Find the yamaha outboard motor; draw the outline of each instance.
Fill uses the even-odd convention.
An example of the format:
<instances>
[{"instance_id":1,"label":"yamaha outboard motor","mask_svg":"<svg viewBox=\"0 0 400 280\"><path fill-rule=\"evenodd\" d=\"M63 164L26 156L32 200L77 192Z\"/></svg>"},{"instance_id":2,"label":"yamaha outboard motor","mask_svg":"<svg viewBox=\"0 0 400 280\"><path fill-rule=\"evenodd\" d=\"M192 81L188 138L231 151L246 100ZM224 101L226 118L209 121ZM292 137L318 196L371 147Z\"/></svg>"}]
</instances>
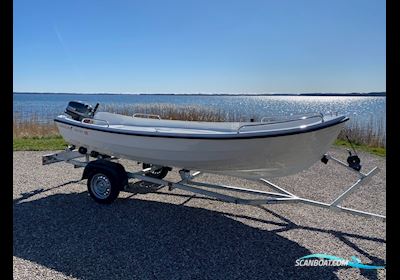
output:
<instances>
[{"instance_id":1,"label":"yamaha outboard motor","mask_svg":"<svg viewBox=\"0 0 400 280\"><path fill-rule=\"evenodd\" d=\"M75 120L80 121L85 118L93 118L94 115L99 105L98 102L94 108L90 105L80 101L70 101L65 111L65 113L69 115Z\"/></svg>"}]
</instances>

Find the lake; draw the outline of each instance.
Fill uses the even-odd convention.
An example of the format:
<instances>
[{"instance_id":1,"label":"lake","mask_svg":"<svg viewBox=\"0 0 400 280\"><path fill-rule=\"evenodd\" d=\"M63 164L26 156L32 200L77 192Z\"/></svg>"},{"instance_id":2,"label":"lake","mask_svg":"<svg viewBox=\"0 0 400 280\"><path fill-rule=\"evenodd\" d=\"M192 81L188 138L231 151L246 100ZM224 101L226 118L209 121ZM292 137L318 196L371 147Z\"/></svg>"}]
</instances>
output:
<instances>
[{"instance_id":1,"label":"lake","mask_svg":"<svg viewBox=\"0 0 400 280\"><path fill-rule=\"evenodd\" d=\"M68 102L72 100L79 100L87 102L94 106L98 101L100 104L99 111L106 104L111 104L115 106L121 106L147 104L173 104L181 106L201 106L221 111L231 116L248 118L257 117L285 116L293 114L295 115L313 112L319 112L326 113L335 112L349 116L352 122L356 122L364 126L386 126L386 97L329 96L250 96L180 95L135 95L121 94L115 95L91 94L14 94L13 108L14 114L18 114L20 118L26 119L35 116L41 121L49 121L59 114L63 112Z\"/></svg>"}]
</instances>

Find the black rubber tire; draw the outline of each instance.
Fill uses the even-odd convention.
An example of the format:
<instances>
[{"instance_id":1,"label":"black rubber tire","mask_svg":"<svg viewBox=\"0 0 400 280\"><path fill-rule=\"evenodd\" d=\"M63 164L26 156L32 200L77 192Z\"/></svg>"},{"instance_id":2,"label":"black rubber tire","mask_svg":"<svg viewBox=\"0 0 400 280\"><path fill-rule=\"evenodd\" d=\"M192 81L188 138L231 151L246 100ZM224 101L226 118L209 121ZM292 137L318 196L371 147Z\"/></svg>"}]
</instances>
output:
<instances>
[{"instance_id":1,"label":"black rubber tire","mask_svg":"<svg viewBox=\"0 0 400 280\"><path fill-rule=\"evenodd\" d=\"M116 200L120 192L121 188L121 186L117 183L118 181L116 177L111 173L106 170L102 170L102 171L90 173L88 177L87 182L88 191L93 200L101 204L110 204ZM93 192L91 184L93 179L96 175L101 175L106 177L110 183L110 191L107 197L102 198L98 196Z\"/></svg>"},{"instance_id":2,"label":"black rubber tire","mask_svg":"<svg viewBox=\"0 0 400 280\"><path fill-rule=\"evenodd\" d=\"M162 168L146 173L145 177L146 176L154 178L161 179L162 179L168 174L169 170L167 167L160 167ZM152 164L143 163L142 168L144 169L148 168L152 166Z\"/></svg>"}]
</instances>

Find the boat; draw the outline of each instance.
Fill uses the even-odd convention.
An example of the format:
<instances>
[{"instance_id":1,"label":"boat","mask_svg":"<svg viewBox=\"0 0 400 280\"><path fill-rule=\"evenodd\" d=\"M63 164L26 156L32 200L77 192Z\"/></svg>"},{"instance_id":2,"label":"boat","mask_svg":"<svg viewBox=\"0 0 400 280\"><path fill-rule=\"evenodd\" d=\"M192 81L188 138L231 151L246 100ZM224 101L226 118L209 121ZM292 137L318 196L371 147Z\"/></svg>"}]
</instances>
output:
<instances>
[{"instance_id":1,"label":"boat","mask_svg":"<svg viewBox=\"0 0 400 280\"><path fill-rule=\"evenodd\" d=\"M88 192L95 202L102 204L111 204L116 200L121 191L137 194L137 183L153 192L165 187L170 191L177 189L231 203L246 205L263 205L285 203L304 204L366 217L372 217L385 220L386 216L341 206L343 201L380 171L376 166L367 173L361 172L361 162L353 146L354 155L348 150L349 156L345 162L326 153L349 117L341 115L308 114L301 116L291 116L284 118L263 118L258 122L203 122L163 120L157 115L139 114L128 116L106 112L97 112L99 104L94 107L81 102L71 101L63 114L54 119L61 134L70 145L64 150L42 156L42 164L46 165L61 162L71 164L76 168L84 168L81 180L87 180ZM359 178L330 203L304 198L290 192L265 178L287 176L308 168L319 160L326 165L330 161L356 174ZM204 173L220 174L254 180L267 186L271 191L218 184L196 180ZM132 172L126 170L122 162L114 161L117 157L137 161L143 164L143 168ZM179 168L179 181L164 178L172 168ZM244 193L253 196L244 198L237 195ZM328 177L325 183L329 184L332 179ZM133 184L129 180L137 180ZM226 191L222 193L217 190Z\"/></svg>"},{"instance_id":2,"label":"boat","mask_svg":"<svg viewBox=\"0 0 400 280\"><path fill-rule=\"evenodd\" d=\"M127 159L162 168L177 168L246 178L250 179L264 177L270 178L286 176L297 173L308 168L321 159L333 143L346 122L350 119L343 115L306 114L302 116L291 116L281 119L264 118L257 122L207 122L172 120L165 120L156 115L144 114L136 114L129 116L106 112L97 112L98 103L94 108L87 104L77 101L70 101L64 113L58 116L54 120L63 138L71 145L79 148L80 152L95 155L104 155Z\"/></svg>"}]
</instances>

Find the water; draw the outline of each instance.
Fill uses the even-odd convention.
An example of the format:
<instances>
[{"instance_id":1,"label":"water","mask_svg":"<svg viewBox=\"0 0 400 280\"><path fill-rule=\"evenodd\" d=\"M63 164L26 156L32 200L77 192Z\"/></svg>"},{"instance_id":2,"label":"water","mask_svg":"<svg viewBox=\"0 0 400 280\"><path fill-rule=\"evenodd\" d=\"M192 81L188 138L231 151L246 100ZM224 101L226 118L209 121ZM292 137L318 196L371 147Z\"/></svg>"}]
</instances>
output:
<instances>
[{"instance_id":1,"label":"water","mask_svg":"<svg viewBox=\"0 0 400 280\"><path fill-rule=\"evenodd\" d=\"M261 117L282 116L302 114L312 112L320 112L324 113L335 112L349 116L352 122L356 121L360 124L366 126L381 127L386 125L386 97L321 96L190 96L168 95L110 95L88 94L83 95L63 94L14 94L13 111L24 119L30 118L34 115L38 117L40 121L47 121L52 119L59 114L63 112L68 102L72 100L79 100L87 102L94 106L98 101L100 105L99 111L104 104L112 104L116 106L162 103L166 104L202 106L224 112L231 116L242 117L246 118Z\"/></svg>"}]
</instances>

